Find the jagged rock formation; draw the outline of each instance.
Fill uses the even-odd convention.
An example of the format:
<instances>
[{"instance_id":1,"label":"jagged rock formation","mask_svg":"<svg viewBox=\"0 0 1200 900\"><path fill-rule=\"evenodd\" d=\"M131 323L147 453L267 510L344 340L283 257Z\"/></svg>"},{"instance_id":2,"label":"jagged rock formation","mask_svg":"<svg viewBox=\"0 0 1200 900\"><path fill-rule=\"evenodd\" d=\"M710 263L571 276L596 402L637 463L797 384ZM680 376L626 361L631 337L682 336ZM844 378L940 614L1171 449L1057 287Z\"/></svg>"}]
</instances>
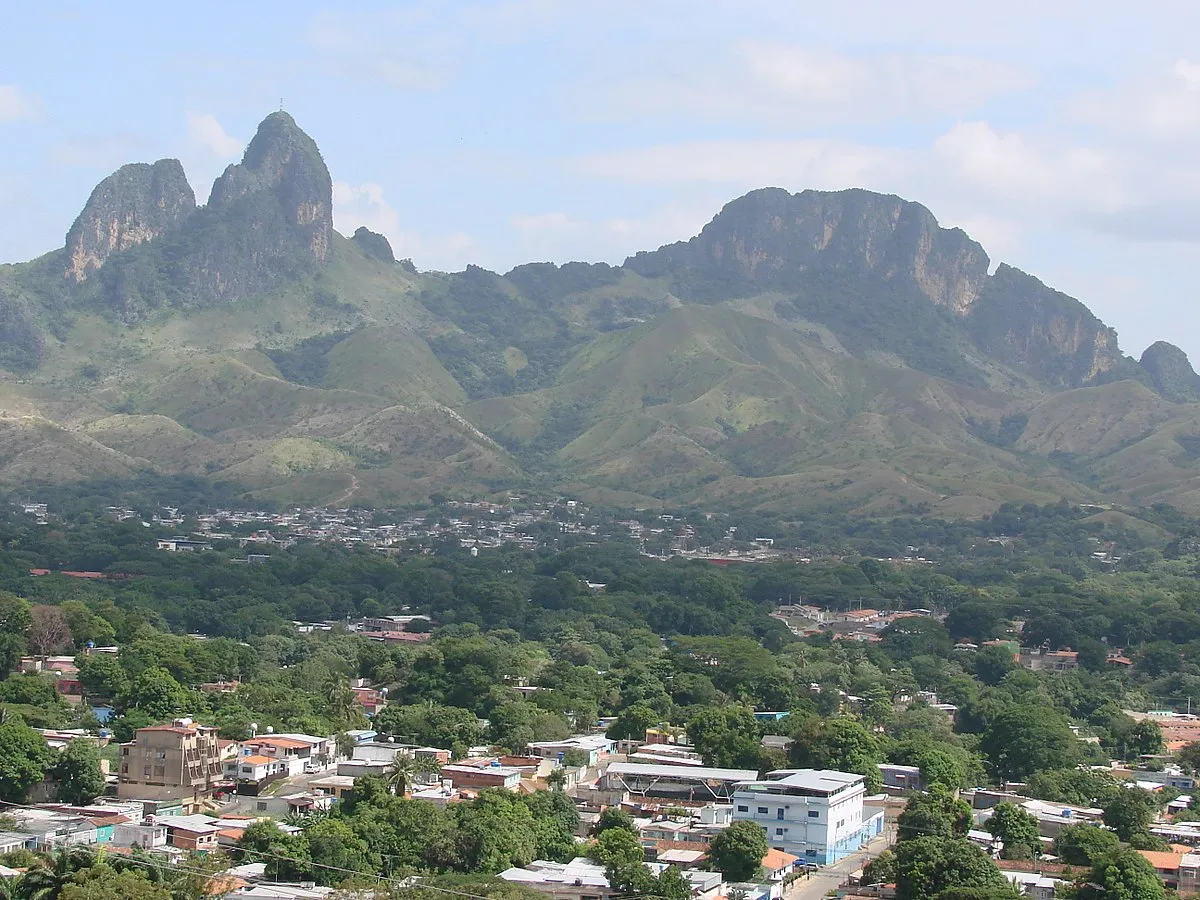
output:
<instances>
[{"instance_id":1,"label":"jagged rock formation","mask_svg":"<svg viewBox=\"0 0 1200 900\"><path fill-rule=\"evenodd\" d=\"M66 278L80 284L111 256L158 237L182 222L196 210L195 196L177 159L164 159L151 164L139 163L125 165L97 185L66 236Z\"/></svg>"},{"instance_id":2,"label":"jagged rock formation","mask_svg":"<svg viewBox=\"0 0 1200 900\"><path fill-rule=\"evenodd\" d=\"M389 242L385 236L361 226L353 233L352 240L366 256L388 263L395 263L395 257Z\"/></svg>"},{"instance_id":3,"label":"jagged rock formation","mask_svg":"<svg viewBox=\"0 0 1200 900\"><path fill-rule=\"evenodd\" d=\"M278 202L290 229L306 249L314 262L323 262L327 257L332 239L332 180L318 148L313 139L300 129L290 115L281 111L270 115L260 124L256 134L248 146L241 163L229 166L214 184L208 206L212 210L235 207L240 200L267 192Z\"/></svg>"},{"instance_id":4,"label":"jagged rock formation","mask_svg":"<svg viewBox=\"0 0 1200 900\"><path fill-rule=\"evenodd\" d=\"M275 285L314 273L328 258L333 238L331 177L314 142L286 113L276 112L261 123L240 164L231 165L215 182L208 204L172 228L108 257L98 272L97 298L126 321L135 321L162 307L190 308L224 302L238 302L271 290Z\"/></svg>"},{"instance_id":5,"label":"jagged rock formation","mask_svg":"<svg viewBox=\"0 0 1200 900\"><path fill-rule=\"evenodd\" d=\"M1200 401L1200 377L1193 369L1184 351L1170 343L1163 341L1157 341L1145 350L1140 360L1140 364L1147 374L1155 390L1165 399L1179 403Z\"/></svg>"},{"instance_id":6,"label":"jagged rock formation","mask_svg":"<svg viewBox=\"0 0 1200 900\"><path fill-rule=\"evenodd\" d=\"M1116 375L1133 376L1135 367L1119 350L1116 333L1090 312L1084 304L1043 284L1040 280L1008 265L1000 264L966 318L966 326L977 346L994 358L1028 373L1043 383L1058 388L1079 386Z\"/></svg>"},{"instance_id":7,"label":"jagged rock formation","mask_svg":"<svg viewBox=\"0 0 1200 900\"><path fill-rule=\"evenodd\" d=\"M626 267L648 277L670 275L683 290L701 300L751 288L761 291L794 288L808 283L815 272L827 271L882 280L909 282L933 303L962 315L971 307L987 277L989 260L982 247L959 229L942 229L927 208L915 203L858 189L836 192L805 191L794 195L776 187L755 191L729 203L693 240L665 246L657 251L640 253L626 261Z\"/></svg>"}]
</instances>

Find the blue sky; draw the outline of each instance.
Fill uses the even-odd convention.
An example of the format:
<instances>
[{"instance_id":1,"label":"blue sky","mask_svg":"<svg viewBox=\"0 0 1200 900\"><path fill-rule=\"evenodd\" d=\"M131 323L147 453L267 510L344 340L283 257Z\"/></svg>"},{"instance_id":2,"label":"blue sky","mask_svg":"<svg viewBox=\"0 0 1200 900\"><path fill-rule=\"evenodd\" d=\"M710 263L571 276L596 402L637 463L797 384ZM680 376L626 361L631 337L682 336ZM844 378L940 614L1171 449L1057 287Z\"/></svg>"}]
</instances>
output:
<instances>
[{"instance_id":1,"label":"blue sky","mask_svg":"<svg viewBox=\"0 0 1200 900\"><path fill-rule=\"evenodd\" d=\"M610 260L694 234L727 201L755 187L872 188L923 202L946 224L963 226L998 261L1008 262L1083 300L1120 333L1123 348L1135 355L1156 338L1172 340L1200 361L1196 250L1200 232L1200 6L1194 2L863 0L841 2L607 2L539 0L336 5L294 2L151 4L40 3L9 8L0 42L0 261L20 261L57 246L95 183L123 162L179 157L202 202L223 167L236 159L262 117L282 104L319 143L335 180L335 224L347 234L360 224L382 231L421 268L457 269L471 262L502 271L525 261Z\"/></svg>"}]
</instances>

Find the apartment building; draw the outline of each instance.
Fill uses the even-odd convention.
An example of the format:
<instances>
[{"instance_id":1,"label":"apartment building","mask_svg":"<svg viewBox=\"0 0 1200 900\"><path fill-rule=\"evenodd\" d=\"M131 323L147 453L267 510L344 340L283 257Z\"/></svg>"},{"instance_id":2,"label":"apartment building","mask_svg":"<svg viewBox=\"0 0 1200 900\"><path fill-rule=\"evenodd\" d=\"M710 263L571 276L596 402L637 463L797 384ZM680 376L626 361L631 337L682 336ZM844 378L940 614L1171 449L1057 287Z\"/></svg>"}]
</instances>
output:
<instances>
[{"instance_id":1,"label":"apartment building","mask_svg":"<svg viewBox=\"0 0 1200 900\"><path fill-rule=\"evenodd\" d=\"M180 718L167 725L151 726L137 730L134 741L121 745L118 792L118 799L179 800L185 812L195 812L210 797L216 784L222 779L222 768L216 728L197 725L191 719Z\"/></svg>"},{"instance_id":2,"label":"apartment building","mask_svg":"<svg viewBox=\"0 0 1200 900\"><path fill-rule=\"evenodd\" d=\"M864 776L828 770L774 770L763 780L747 781L737 785L733 794L733 819L751 821L763 828L770 846L796 856L810 864L828 864L848 856L882 831L883 810L864 809Z\"/></svg>"}]
</instances>

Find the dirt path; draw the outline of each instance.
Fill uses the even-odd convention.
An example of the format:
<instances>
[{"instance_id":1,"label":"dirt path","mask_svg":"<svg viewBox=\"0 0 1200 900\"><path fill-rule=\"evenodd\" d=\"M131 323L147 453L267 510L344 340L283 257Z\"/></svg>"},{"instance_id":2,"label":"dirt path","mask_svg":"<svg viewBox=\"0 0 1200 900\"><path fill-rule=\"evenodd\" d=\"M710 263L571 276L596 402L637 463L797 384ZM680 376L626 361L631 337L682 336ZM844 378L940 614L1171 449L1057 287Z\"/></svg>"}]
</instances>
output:
<instances>
[{"instance_id":1,"label":"dirt path","mask_svg":"<svg viewBox=\"0 0 1200 900\"><path fill-rule=\"evenodd\" d=\"M333 508L342 508L359 489L359 482L355 474L351 471L350 475L351 479L351 485L343 494L329 503L329 506Z\"/></svg>"}]
</instances>

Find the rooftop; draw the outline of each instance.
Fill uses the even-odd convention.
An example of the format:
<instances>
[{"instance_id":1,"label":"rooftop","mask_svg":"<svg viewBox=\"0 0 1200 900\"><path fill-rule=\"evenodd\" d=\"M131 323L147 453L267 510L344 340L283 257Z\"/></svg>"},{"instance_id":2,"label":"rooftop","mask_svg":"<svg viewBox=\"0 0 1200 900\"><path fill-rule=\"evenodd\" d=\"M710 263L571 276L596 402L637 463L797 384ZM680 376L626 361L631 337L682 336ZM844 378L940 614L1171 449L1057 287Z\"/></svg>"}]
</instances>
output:
<instances>
[{"instance_id":1,"label":"rooftop","mask_svg":"<svg viewBox=\"0 0 1200 900\"><path fill-rule=\"evenodd\" d=\"M706 780L739 782L754 781L758 774L756 770L746 770L670 765L643 765L635 763L625 763L617 762L608 767L607 774L637 776L667 779Z\"/></svg>"}]
</instances>

